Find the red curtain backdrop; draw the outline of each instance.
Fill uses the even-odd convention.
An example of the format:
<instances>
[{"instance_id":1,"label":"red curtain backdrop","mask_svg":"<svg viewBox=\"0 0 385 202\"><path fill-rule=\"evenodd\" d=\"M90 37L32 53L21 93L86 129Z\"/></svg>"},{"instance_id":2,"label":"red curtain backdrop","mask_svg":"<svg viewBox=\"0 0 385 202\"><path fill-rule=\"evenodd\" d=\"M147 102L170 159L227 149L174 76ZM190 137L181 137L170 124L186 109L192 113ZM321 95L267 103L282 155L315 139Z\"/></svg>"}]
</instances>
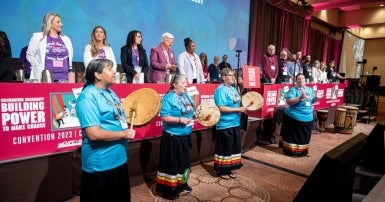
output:
<instances>
[{"instance_id":1,"label":"red curtain backdrop","mask_svg":"<svg viewBox=\"0 0 385 202\"><path fill-rule=\"evenodd\" d=\"M303 51L303 55L310 54L313 61L315 60L326 61L330 59L334 59L338 65L341 42L341 40L330 38L329 35L310 27L312 9L294 3L289 0L251 0L250 15L250 28L249 51L249 60L253 65L260 66L262 55L266 52L268 44L274 44L276 47L276 54L279 55L280 50L287 49L292 53L299 51Z\"/></svg>"}]
</instances>

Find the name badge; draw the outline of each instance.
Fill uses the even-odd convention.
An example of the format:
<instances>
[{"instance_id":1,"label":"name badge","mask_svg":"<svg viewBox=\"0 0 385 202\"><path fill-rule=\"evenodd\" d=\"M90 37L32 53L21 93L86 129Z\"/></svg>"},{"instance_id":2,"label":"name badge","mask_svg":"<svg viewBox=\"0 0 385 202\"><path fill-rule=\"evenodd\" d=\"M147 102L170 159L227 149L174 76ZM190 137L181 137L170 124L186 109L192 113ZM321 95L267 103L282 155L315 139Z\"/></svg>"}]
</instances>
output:
<instances>
[{"instance_id":1,"label":"name badge","mask_svg":"<svg viewBox=\"0 0 385 202\"><path fill-rule=\"evenodd\" d=\"M306 106L310 106L310 104L311 106L310 101L306 101L305 104Z\"/></svg>"},{"instance_id":2,"label":"name badge","mask_svg":"<svg viewBox=\"0 0 385 202\"><path fill-rule=\"evenodd\" d=\"M287 71L285 71L284 70L283 75L287 75Z\"/></svg>"},{"instance_id":3,"label":"name badge","mask_svg":"<svg viewBox=\"0 0 385 202\"><path fill-rule=\"evenodd\" d=\"M190 127L191 125L191 127L194 126L194 120L191 120L186 126Z\"/></svg>"},{"instance_id":4,"label":"name badge","mask_svg":"<svg viewBox=\"0 0 385 202\"><path fill-rule=\"evenodd\" d=\"M275 70L275 66L273 65L271 65L271 69L274 70Z\"/></svg>"},{"instance_id":5,"label":"name badge","mask_svg":"<svg viewBox=\"0 0 385 202\"><path fill-rule=\"evenodd\" d=\"M188 112L192 110L192 107L190 106L186 106L186 111Z\"/></svg>"},{"instance_id":6,"label":"name badge","mask_svg":"<svg viewBox=\"0 0 385 202\"><path fill-rule=\"evenodd\" d=\"M53 67L60 68L64 67L63 66L63 61L57 60L53 60Z\"/></svg>"},{"instance_id":7,"label":"name badge","mask_svg":"<svg viewBox=\"0 0 385 202\"><path fill-rule=\"evenodd\" d=\"M125 118L126 117L120 116L119 120L120 120L121 125L122 129L128 129L128 124Z\"/></svg>"}]
</instances>

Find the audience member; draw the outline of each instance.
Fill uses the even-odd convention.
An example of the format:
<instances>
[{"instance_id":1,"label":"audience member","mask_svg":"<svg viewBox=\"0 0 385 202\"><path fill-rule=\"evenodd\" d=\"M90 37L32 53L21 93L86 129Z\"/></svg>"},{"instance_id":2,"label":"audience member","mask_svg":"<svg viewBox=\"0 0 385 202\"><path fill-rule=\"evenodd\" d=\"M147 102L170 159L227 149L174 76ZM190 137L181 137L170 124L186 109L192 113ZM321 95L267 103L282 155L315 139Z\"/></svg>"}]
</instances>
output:
<instances>
[{"instance_id":1,"label":"audience member","mask_svg":"<svg viewBox=\"0 0 385 202\"><path fill-rule=\"evenodd\" d=\"M7 36L6 33L0 30L0 82L10 82L12 81L14 77L14 73L12 72L12 68L10 64L11 59L12 57L11 46Z\"/></svg>"},{"instance_id":2,"label":"audience member","mask_svg":"<svg viewBox=\"0 0 385 202\"><path fill-rule=\"evenodd\" d=\"M171 83L170 89L162 99L160 114L163 126L163 132L161 137L157 178L156 192L162 197L166 199L173 200L179 198L179 194L183 192L187 193L192 191L192 189L187 182L191 171L190 166L190 153L192 142L191 137L193 122L193 118L195 110L193 101L191 96L186 93L186 88L188 84L186 76L182 75L176 75Z\"/></svg>"},{"instance_id":3,"label":"audience member","mask_svg":"<svg viewBox=\"0 0 385 202\"><path fill-rule=\"evenodd\" d=\"M31 70L30 79L41 80L42 72L44 69L52 71L54 80L68 80L68 71L69 67L72 67L73 52L73 48L71 40L68 36L63 35L62 30L63 25L59 15L56 13L48 13L44 15L43 21L42 32L34 33L29 43L27 51L27 59L31 64Z\"/></svg>"},{"instance_id":4,"label":"audience member","mask_svg":"<svg viewBox=\"0 0 385 202\"><path fill-rule=\"evenodd\" d=\"M120 100L110 86L115 83L115 71L111 60L105 59L95 59L90 62L86 70L85 77L86 82L81 93L77 99L76 104L76 111L82 131L81 159L82 163L81 188L80 201L130 201L130 184L127 161L128 161L127 151L128 147L128 140L135 138L135 131L128 128L125 113L121 104Z\"/></svg>"},{"instance_id":5,"label":"audience member","mask_svg":"<svg viewBox=\"0 0 385 202\"><path fill-rule=\"evenodd\" d=\"M219 58L218 56L214 56L213 61L214 62L209 65L209 71L210 81L213 82L220 82L221 80L219 75L220 75Z\"/></svg>"},{"instance_id":6,"label":"audience member","mask_svg":"<svg viewBox=\"0 0 385 202\"><path fill-rule=\"evenodd\" d=\"M201 63L204 76L205 81L209 81L209 73L208 69L207 54L203 52L199 54L199 56Z\"/></svg>"},{"instance_id":7,"label":"audience member","mask_svg":"<svg viewBox=\"0 0 385 202\"><path fill-rule=\"evenodd\" d=\"M223 55L222 58L222 60L220 64L219 65L221 71L223 68L230 68L230 69L232 68L230 64L229 64L227 60L228 60L228 56L227 55Z\"/></svg>"},{"instance_id":8,"label":"audience member","mask_svg":"<svg viewBox=\"0 0 385 202\"><path fill-rule=\"evenodd\" d=\"M290 88L286 96L287 104L289 105L284 111L282 128L281 133L282 138L283 142L283 150L284 154L297 157L304 156L308 156L309 145L311 136L311 132L313 123L313 104L316 100L313 89L306 86L305 78L303 74L299 73L296 77L296 85Z\"/></svg>"},{"instance_id":9,"label":"audience member","mask_svg":"<svg viewBox=\"0 0 385 202\"><path fill-rule=\"evenodd\" d=\"M204 78L202 66L199 57L195 52L195 42L193 41L189 38L185 38L184 40L184 44L186 51L182 53L178 56L178 66L180 73L185 75L187 78L189 84L194 83L204 83Z\"/></svg>"},{"instance_id":10,"label":"audience member","mask_svg":"<svg viewBox=\"0 0 385 202\"><path fill-rule=\"evenodd\" d=\"M275 54L275 50L276 50L274 45L269 45L267 49L267 53L263 55L261 61L262 65L263 77L263 83L270 83L274 84L278 75L278 59L276 55Z\"/></svg>"},{"instance_id":11,"label":"audience member","mask_svg":"<svg viewBox=\"0 0 385 202\"><path fill-rule=\"evenodd\" d=\"M134 83L134 79L137 83L140 79L140 73L144 73L144 81L146 84L149 80L149 66L146 51L143 47L142 42L142 36L141 31L133 30L128 33L126 41L126 45L121 48L121 53L120 57L123 70L126 75L128 83Z\"/></svg>"},{"instance_id":12,"label":"audience member","mask_svg":"<svg viewBox=\"0 0 385 202\"><path fill-rule=\"evenodd\" d=\"M107 43L107 33L105 29L101 26L97 26L92 30L91 34L91 38L89 44L85 46L85 49L83 55L85 69L88 65L91 60L96 59L108 59L112 61L113 63L113 68L116 72L117 66L115 58L112 47Z\"/></svg>"},{"instance_id":13,"label":"audience member","mask_svg":"<svg viewBox=\"0 0 385 202\"><path fill-rule=\"evenodd\" d=\"M175 60L174 53L171 48L173 44L174 40L174 36L170 33L165 32L167 33L162 34L162 38L160 44L157 46L152 48L151 51L150 57L151 73L151 77L150 81L156 83L158 83L165 82L166 74L169 70L169 73L174 74L177 72L177 66Z\"/></svg>"},{"instance_id":14,"label":"audience member","mask_svg":"<svg viewBox=\"0 0 385 202\"><path fill-rule=\"evenodd\" d=\"M233 170L241 168L243 164L241 162L241 150L240 123L241 113L246 113L246 107L241 107L241 97L235 87L232 87L235 83L234 71L228 67L221 70L221 76L223 83L217 87L217 88L214 92L214 100L221 113L220 118L215 128L215 146L214 169L219 177L226 179L234 178L237 176L231 171Z\"/></svg>"}]
</instances>

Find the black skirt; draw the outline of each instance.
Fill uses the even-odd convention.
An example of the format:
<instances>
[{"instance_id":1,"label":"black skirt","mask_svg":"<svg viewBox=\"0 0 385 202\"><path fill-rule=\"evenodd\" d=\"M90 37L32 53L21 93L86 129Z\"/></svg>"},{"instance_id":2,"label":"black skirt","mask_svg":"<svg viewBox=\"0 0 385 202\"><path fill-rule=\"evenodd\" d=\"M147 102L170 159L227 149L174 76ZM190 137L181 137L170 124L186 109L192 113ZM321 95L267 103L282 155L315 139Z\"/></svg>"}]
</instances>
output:
<instances>
[{"instance_id":1,"label":"black skirt","mask_svg":"<svg viewBox=\"0 0 385 202\"><path fill-rule=\"evenodd\" d=\"M283 151L286 155L293 156L304 156L308 154L309 145L311 136L311 132L313 123L313 121L305 122L299 121L284 113L283 118L283 122L281 130L281 134L283 142Z\"/></svg>"},{"instance_id":2,"label":"black skirt","mask_svg":"<svg viewBox=\"0 0 385 202\"><path fill-rule=\"evenodd\" d=\"M122 165L116 168L109 170L93 173L89 173L82 170L81 181L81 187L80 202L111 201L120 201L125 202L130 201L130 187L128 167L127 162Z\"/></svg>"},{"instance_id":3,"label":"black skirt","mask_svg":"<svg viewBox=\"0 0 385 202\"><path fill-rule=\"evenodd\" d=\"M242 168L241 157L241 147L240 128L238 127L229 128L220 130L216 130L215 154L214 163L214 169L219 173L223 172L227 172L232 170Z\"/></svg>"},{"instance_id":4,"label":"black skirt","mask_svg":"<svg viewBox=\"0 0 385 202\"><path fill-rule=\"evenodd\" d=\"M191 139L191 135L183 136L179 136L173 135L163 132L161 137L158 169L157 176L157 188L159 191L166 192L171 190L179 186L186 184L190 173L190 151L192 146Z\"/></svg>"}]
</instances>

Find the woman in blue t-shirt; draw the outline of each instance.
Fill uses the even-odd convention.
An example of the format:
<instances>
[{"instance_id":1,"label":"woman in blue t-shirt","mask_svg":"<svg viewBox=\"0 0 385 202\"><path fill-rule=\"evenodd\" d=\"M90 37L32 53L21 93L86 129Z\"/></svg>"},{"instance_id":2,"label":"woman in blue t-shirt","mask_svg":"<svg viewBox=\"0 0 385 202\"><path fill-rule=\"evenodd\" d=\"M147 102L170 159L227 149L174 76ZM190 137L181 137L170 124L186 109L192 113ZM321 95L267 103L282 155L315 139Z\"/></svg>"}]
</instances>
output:
<instances>
[{"instance_id":1,"label":"woman in blue t-shirt","mask_svg":"<svg viewBox=\"0 0 385 202\"><path fill-rule=\"evenodd\" d=\"M185 75L176 75L171 83L170 89L163 98L160 112L160 116L163 123L163 131L160 144L159 162L157 176L157 183L156 192L162 197L166 199L173 200L179 198L179 193L183 192L187 193L192 191L192 189L187 182L190 172L190 150L192 145L191 140L192 127L194 123L193 118L195 110L191 96L186 93L186 88L188 83Z\"/></svg>"},{"instance_id":2,"label":"woman in blue t-shirt","mask_svg":"<svg viewBox=\"0 0 385 202\"><path fill-rule=\"evenodd\" d=\"M135 138L135 131L128 128L125 114L119 98L109 87L115 83L115 75L116 71L113 68L113 61L106 59L96 59L89 62L85 77L86 82L81 93L77 99L76 107L76 111L82 130L82 142L81 153L82 165L81 190L80 201L130 201L130 187L127 160L128 162L127 152L128 140Z\"/></svg>"},{"instance_id":3,"label":"woman in blue t-shirt","mask_svg":"<svg viewBox=\"0 0 385 202\"><path fill-rule=\"evenodd\" d=\"M281 134L283 141L283 152L287 155L299 157L300 156L307 156L311 134L312 127L313 123L313 104L317 99L312 88L306 86L305 78L304 74L300 73L296 75L296 85L290 88L286 96L287 103L289 106L285 109L284 113L282 129Z\"/></svg>"},{"instance_id":4,"label":"woman in blue t-shirt","mask_svg":"<svg viewBox=\"0 0 385 202\"><path fill-rule=\"evenodd\" d=\"M225 68L221 70L222 85L218 86L214 93L214 100L220 111L221 115L216 127L215 135L216 137L215 150L214 167L218 176L225 179L235 178L237 176L231 171L242 167L241 158L240 124L241 113L246 112L246 107L241 107L241 98L236 88L232 86L236 82L233 69Z\"/></svg>"}]
</instances>

